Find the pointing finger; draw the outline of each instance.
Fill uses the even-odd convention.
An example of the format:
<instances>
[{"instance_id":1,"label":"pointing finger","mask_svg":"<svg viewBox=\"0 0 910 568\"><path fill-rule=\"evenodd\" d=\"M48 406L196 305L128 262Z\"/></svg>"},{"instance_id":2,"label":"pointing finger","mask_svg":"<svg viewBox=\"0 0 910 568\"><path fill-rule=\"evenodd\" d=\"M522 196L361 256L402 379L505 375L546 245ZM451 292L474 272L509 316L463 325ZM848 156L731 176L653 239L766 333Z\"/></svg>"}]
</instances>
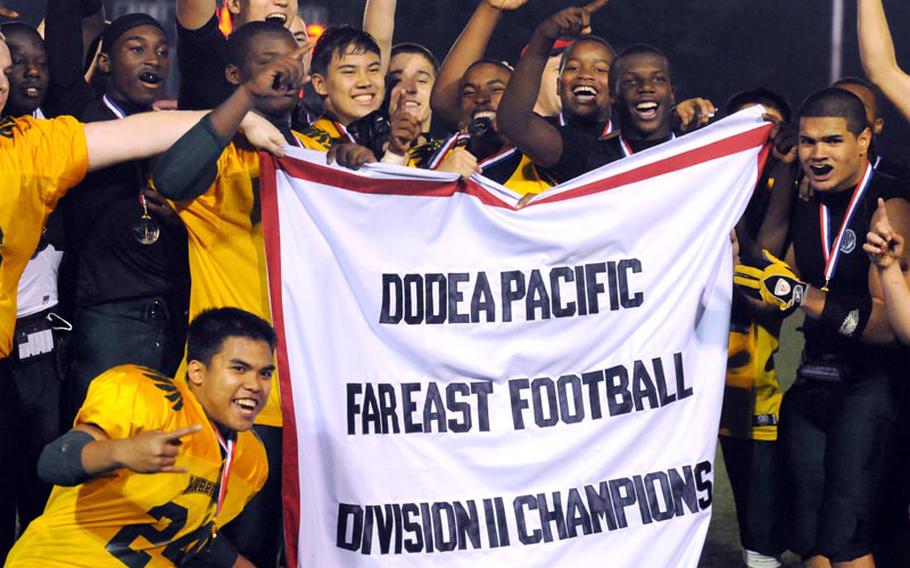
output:
<instances>
[{"instance_id":1,"label":"pointing finger","mask_svg":"<svg viewBox=\"0 0 910 568\"><path fill-rule=\"evenodd\" d=\"M608 2L608 0L595 0L582 8L589 14L592 14L597 11L604 7Z\"/></svg>"},{"instance_id":2,"label":"pointing finger","mask_svg":"<svg viewBox=\"0 0 910 568\"><path fill-rule=\"evenodd\" d=\"M201 425L197 424L182 428L169 432L164 433L167 440L173 441L177 441L181 438L197 433L201 430Z\"/></svg>"}]
</instances>

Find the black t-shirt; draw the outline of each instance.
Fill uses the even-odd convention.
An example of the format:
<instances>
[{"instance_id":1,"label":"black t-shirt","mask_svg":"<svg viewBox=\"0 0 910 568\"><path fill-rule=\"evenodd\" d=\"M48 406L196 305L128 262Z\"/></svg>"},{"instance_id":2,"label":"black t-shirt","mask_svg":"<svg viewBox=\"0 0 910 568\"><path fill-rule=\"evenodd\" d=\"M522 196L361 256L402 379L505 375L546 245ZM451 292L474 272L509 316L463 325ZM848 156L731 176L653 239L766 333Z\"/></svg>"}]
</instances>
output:
<instances>
[{"instance_id":1,"label":"black t-shirt","mask_svg":"<svg viewBox=\"0 0 910 568\"><path fill-rule=\"evenodd\" d=\"M70 190L60 203L66 228L67 248L64 276L75 280L74 304L84 306L129 299L163 296L182 296L188 294L189 282L186 230L181 224L167 224L150 211L160 230L160 236L155 244L145 245L135 239L133 228L144 212L139 200L139 192L145 185L148 168L148 161L136 161L120 164L88 174L82 183ZM100 102L96 100L79 115L79 119L86 122L117 119L116 115Z\"/></svg>"},{"instance_id":2,"label":"black t-shirt","mask_svg":"<svg viewBox=\"0 0 910 568\"><path fill-rule=\"evenodd\" d=\"M558 129L562 140L562 154L556 164L548 168L542 169L542 173L548 177L556 184L565 182L624 157L618 137L615 133L604 136L606 123L577 121L570 119L561 121L559 117L546 117L546 120Z\"/></svg>"},{"instance_id":3,"label":"black t-shirt","mask_svg":"<svg viewBox=\"0 0 910 568\"><path fill-rule=\"evenodd\" d=\"M828 284L830 289L848 293L856 297L868 297L870 293L868 286L870 262L862 248L879 197L886 199L905 198L908 189L905 184L891 177L873 173L871 184L859 203L842 240L840 257L833 277ZM825 285L825 260L821 242L820 203L826 204L830 212L830 242L834 241L844 219L853 191L848 190L837 192L816 192L809 201L798 201L791 224L791 234L795 255L795 264L801 279L820 289ZM810 361L833 360L862 365L864 359L887 358L894 350L859 343L821 325L815 320L807 318L803 327L806 340L805 353Z\"/></svg>"}]
</instances>

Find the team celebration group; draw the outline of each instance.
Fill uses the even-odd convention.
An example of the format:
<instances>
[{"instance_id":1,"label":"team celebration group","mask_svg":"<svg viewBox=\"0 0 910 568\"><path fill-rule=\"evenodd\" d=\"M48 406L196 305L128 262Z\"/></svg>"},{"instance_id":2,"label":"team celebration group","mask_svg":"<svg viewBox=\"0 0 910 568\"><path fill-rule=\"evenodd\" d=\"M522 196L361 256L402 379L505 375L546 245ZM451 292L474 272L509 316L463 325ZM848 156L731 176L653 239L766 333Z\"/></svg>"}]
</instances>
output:
<instances>
[{"instance_id":1,"label":"team celebration group","mask_svg":"<svg viewBox=\"0 0 910 568\"><path fill-rule=\"evenodd\" d=\"M0 180L0 372L5 389L0 401L0 558L9 566L282 566L282 420L266 274L259 191L260 150L281 155L287 145L325 152L327 161L356 169L371 161L487 177L527 197L702 127L719 114L706 99L675 100L670 60L656 47L637 43L617 53L590 25L607 0L561 10L538 24L514 65L484 55L504 12L523 7L529 0L482 0L441 65L425 46L393 43L396 0L367 0L362 27L332 26L312 43L293 0L224 0L230 30L214 0L177 0L176 56L161 23L145 13L128 14L106 23L101 0L49 0L39 30L15 21L0 26ZM880 154L875 143L884 125L879 113L884 96L910 121L910 78L898 65L881 0L857 0L861 58L868 78L847 77L814 92L796 110L769 85L738 85L723 114L762 104L771 127L768 158L747 209L731 236L736 262L726 391L720 429L723 453L734 493L745 567L775 567L788 549L808 567L909 566L910 413L904 344L910 343L910 292L905 237L910 234L910 170ZM773 366L783 319L802 311L804 344L795 383L784 395ZM160 110L168 71L175 62L180 71L178 110Z\"/></svg>"}]
</instances>

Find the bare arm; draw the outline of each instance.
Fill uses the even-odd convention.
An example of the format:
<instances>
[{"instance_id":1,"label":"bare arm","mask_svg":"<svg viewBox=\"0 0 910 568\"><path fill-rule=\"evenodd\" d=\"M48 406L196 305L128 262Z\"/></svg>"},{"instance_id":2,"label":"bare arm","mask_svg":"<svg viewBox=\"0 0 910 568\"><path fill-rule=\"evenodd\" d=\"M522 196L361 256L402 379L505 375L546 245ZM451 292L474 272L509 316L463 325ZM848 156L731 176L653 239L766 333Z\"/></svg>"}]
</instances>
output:
<instances>
[{"instance_id":1,"label":"bare arm","mask_svg":"<svg viewBox=\"0 0 910 568\"><path fill-rule=\"evenodd\" d=\"M79 424L75 429L85 432L93 437L94 441L90 442L83 448L81 456L82 465L87 475L94 477L121 468L125 468L141 473L164 472L179 473L187 470L176 467L176 459L179 452L180 438L199 432L202 427L195 425L166 433L158 430L146 431L129 438L115 440L108 437L103 430L91 424Z\"/></svg>"},{"instance_id":2,"label":"bare arm","mask_svg":"<svg viewBox=\"0 0 910 568\"><path fill-rule=\"evenodd\" d=\"M858 22L858 31L861 61L865 72L871 81L878 86L889 100L898 108L905 118L910 119L910 76L898 67L894 45L885 14L882 0L857 0Z\"/></svg>"},{"instance_id":3,"label":"bare arm","mask_svg":"<svg viewBox=\"0 0 910 568\"><path fill-rule=\"evenodd\" d=\"M180 26L186 29L195 30L203 27L212 17L216 9L216 0L177 0L177 20Z\"/></svg>"},{"instance_id":4,"label":"bare arm","mask_svg":"<svg viewBox=\"0 0 910 568\"><path fill-rule=\"evenodd\" d=\"M514 9L524 4L526 0L513 0L499 8L484 0L478 6L468 23L451 48L442 65L431 94L431 106L434 114L440 118L448 129L454 131L458 129L461 116L461 107L459 85L462 77L470 65L483 57L493 32L502 14L502 9Z\"/></svg>"},{"instance_id":5,"label":"bare arm","mask_svg":"<svg viewBox=\"0 0 910 568\"><path fill-rule=\"evenodd\" d=\"M795 169L792 165L781 162L777 162L773 167L772 176L775 181L767 211L761 225L757 239L759 247L770 251L775 255L781 255L788 236L793 205L795 198Z\"/></svg>"},{"instance_id":6,"label":"bare arm","mask_svg":"<svg viewBox=\"0 0 910 568\"><path fill-rule=\"evenodd\" d=\"M397 0L367 0L364 10L363 29L371 35L378 43L381 53L381 71L383 76L387 73L391 55L391 51L394 33Z\"/></svg>"},{"instance_id":7,"label":"bare arm","mask_svg":"<svg viewBox=\"0 0 910 568\"><path fill-rule=\"evenodd\" d=\"M539 93L542 75L553 43L560 37L575 37L590 32L590 8L568 8L557 13L538 25L531 38L524 56L520 61L501 100L497 114L497 124L503 134L537 165L548 168L559 162L563 152L562 138L558 129L533 112Z\"/></svg>"},{"instance_id":8,"label":"bare arm","mask_svg":"<svg viewBox=\"0 0 910 568\"><path fill-rule=\"evenodd\" d=\"M870 286L875 286L880 289L888 319L895 334L901 342L910 343L910 288L908 282L907 266L901 262L905 259L905 242L903 236L895 231L890 222L887 208L880 199L875 221L871 226L864 249L868 253L873 264L872 271L877 274L877 282L874 281L870 273Z\"/></svg>"}]
</instances>

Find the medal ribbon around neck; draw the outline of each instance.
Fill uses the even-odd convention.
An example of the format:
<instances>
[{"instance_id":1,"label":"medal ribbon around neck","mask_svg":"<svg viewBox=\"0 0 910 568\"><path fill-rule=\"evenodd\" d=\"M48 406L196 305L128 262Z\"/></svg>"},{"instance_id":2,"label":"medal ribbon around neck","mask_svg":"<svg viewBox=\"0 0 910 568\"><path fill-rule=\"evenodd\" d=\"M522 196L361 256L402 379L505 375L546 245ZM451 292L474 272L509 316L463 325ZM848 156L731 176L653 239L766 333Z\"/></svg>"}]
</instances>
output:
<instances>
[{"instance_id":1,"label":"medal ribbon around neck","mask_svg":"<svg viewBox=\"0 0 910 568\"><path fill-rule=\"evenodd\" d=\"M122 119L127 116L126 112L115 102L109 97L105 94L102 98L103 103L118 119Z\"/></svg>"},{"instance_id":2,"label":"medal ribbon around neck","mask_svg":"<svg viewBox=\"0 0 910 568\"><path fill-rule=\"evenodd\" d=\"M226 496L228 483L233 464L235 441L231 439L226 440L214 423L212 423L215 434L219 444L225 453L224 462L222 468L221 476L215 514L216 520L222 508L223 503Z\"/></svg>"},{"instance_id":3,"label":"medal ribbon around neck","mask_svg":"<svg viewBox=\"0 0 910 568\"><path fill-rule=\"evenodd\" d=\"M828 292L828 284L835 274L840 257L842 239L857 209L870 185L873 169L871 165L867 163L865 173L855 188L843 220L833 243L830 244L831 225L830 210L823 202L819 204L820 231L823 257L825 261L825 268L824 272L825 284L821 291Z\"/></svg>"},{"instance_id":4,"label":"medal ribbon around neck","mask_svg":"<svg viewBox=\"0 0 910 568\"><path fill-rule=\"evenodd\" d=\"M510 146L503 149L477 164L482 169L493 166L509 158L517 153L517 148L513 146Z\"/></svg>"},{"instance_id":5,"label":"medal ribbon around neck","mask_svg":"<svg viewBox=\"0 0 910 568\"><path fill-rule=\"evenodd\" d=\"M463 132L459 132L450 136L429 161L429 169L436 169L447 155L459 142L470 138L469 134Z\"/></svg>"},{"instance_id":6,"label":"medal ribbon around neck","mask_svg":"<svg viewBox=\"0 0 910 568\"><path fill-rule=\"evenodd\" d=\"M350 143L356 144L357 142L351 134L350 134L345 126L339 122L333 120L332 122L337 131L349 140Z\"/></svg>"}]
</instances>

